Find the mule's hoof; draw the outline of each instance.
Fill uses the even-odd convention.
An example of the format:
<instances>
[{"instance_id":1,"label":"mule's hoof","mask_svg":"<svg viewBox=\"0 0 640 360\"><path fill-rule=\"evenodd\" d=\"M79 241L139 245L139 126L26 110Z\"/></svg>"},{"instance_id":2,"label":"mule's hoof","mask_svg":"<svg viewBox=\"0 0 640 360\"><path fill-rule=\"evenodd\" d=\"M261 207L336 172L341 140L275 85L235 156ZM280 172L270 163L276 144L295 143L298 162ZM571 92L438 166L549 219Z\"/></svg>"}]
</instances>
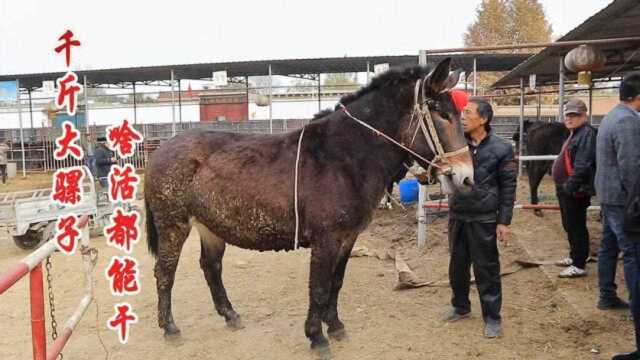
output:
<instances>
[{"instance_id":1,"label":"mule's hoof","mask_svg":"<svg viewBox=\"0 0 640 360\"><path fill-rule=\"evenodd\" d=\"M244 326L239 316L237 318L226 320L227 327L232 330L235 331L240 330L244 328Z\"/></svg>"},{"instance_id":2,"label":"mule's hoof","mask_svg":"<svg viewBox=\"0 0 640 360\"><path fill-rule=\"evenodd\" d=\"M544 217L544 213L539 209L535 209L534 211L534 215L540 217Z\"/></svg>"},{"instance_id":3,"label":"mule's hoof","mask_svg":"<svg viewBox=\"0 0 640 360\"><path fill-rule=\"evenodd\" d=\"M172 336L179 336L181 332L181 331L174 323L170 323L166 325L165 325L164 329L165 333L164 332L165 337Z\"/></svg>"},{"instance_id":4,"label":"mule's hoof","mask_svg":"<svg viewBox=\"0 0 640 360\"><path fill-rule=\"evenodd\" d=\"M179 346L183 345L184 342L181 335L181 331L174 325L170 326L165 327L164 338L166 342L170 344L175 346Z\"/></svg>"},{"instance_id":5,"label":"mule's hoof","mask_svg":"<svg viewBox=\"0 0 640 360\"><path fill-rule=\"evenodd\" d=\"M331 352L329 344L328 344L325 339L325 342L316 345L312 344L311 348L314 355L314 358L318 360L330 360L331 358Z\"/></svg>"},{"instance_id":6,"label":"mule's hoof","mask_svg":"<svg viewBox=\"0 0 640 360\"><path fill-rule=\"evenodd\" d=\"M341 341L347 339L348 337L346 329L343 327L341 328L333 331L329 330L328 333L329 337L337 341Z\"/></svg>"}]
</instances>

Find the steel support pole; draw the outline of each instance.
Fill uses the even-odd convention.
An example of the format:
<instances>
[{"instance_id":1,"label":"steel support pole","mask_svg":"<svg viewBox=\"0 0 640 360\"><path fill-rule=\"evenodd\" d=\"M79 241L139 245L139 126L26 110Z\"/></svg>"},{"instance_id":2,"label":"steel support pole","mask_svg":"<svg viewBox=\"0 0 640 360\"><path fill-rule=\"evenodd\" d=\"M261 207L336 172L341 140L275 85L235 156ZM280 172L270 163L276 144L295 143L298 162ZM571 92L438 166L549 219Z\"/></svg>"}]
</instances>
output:
<instances>
[{"instance_id":1,"label":"steel support pole","mask_svg":"<svg viewBox=\"0 0 640 360\"><path fill-rule=\"evenodd\" d=\"M593 109L592 111L593 103L593 84L591 81L589 85L588 98L588 103L589 101L588 108L589 124L592 125L593 123Z\"/></svg>"},{"instance_id":2,"label":"steel support pole","mask_svg":"<svg viewBox=\"0 0 640 360\"><path fill-rule=\"evenodd\" d=\"M366 70L366 85L368 85L370 81L370 63L371 62L367 61Z\"/></svg>"},{"instance_id":3,"label":"steel support pole","mask_svg":"<svg viewBox=\"0 0 640 360\"><path fill-rule=\"evenodd\" d=\"M245 76L245 83L246 101L246 111L247 117L246 119L248 122L249 118L249 85L248 76Z\"/></svg>"},{"instance_id":4,"label":"steel support pole","mask_svg":"<svg viewBox=\"0 0 640 360\"><path fill-rule=\"evenodd\" d=\"M34 129L33 118L33 114L32 99L31 88L28 88L28 97L29 103L30 121L30 129Z\"/></svg>"},{"instance_id":5,"label":"steel support pole","mask_svg":"<svg viewBox=\"0 0 640 360\"><path fill-rule=\"evenodd\" d=\"M30 273L30 300L31 322L32 337L33 357L34 360L45 360L46 356L46 337L44 311L44 299L43 280L42 265L40 262Z\"/></svg>"},{"instance_id":6,"label":"steel support pole","mask_svg":"<svg viewBox=\"0 0 640 360\"><path fill-rule=\"evenodd\" d=\"M537 96L537 107L536 118L539 122L541 119L541 110L542 96L541 89L539 89Z\"/></svg>"},{"instance_id":7,"label":"steel support pole","mask_svg":"<svg viewBox=\"0 0 640 360\"><path fill-rule=\"evenodd\" d=\"M134 124L137 124L137 110L136 87L136 83L134 80L132 84L133 88L133 108L134 120Z\"/></svg>"},{"instance_id":8,"label":"steel support pole","mask_svg":"<svg viewBox=\"0 0 640 360\"><path fill-rule=\"evenodd\" d=\"M556 121L562 122L563 118L564 92L565 85L564 87L565 78L564 57L561 55L559 58L559 86L558 109L558 120Z\"/></svg>"},{"instance_id":9,"label":"steel support pole","mask_svg":"<svg viewBox=\"0 0 640 360\"><path fill-rule=\"evenodd\" d=\"M318 74L318 84L317 88L318 94L318 112L320 112L322 110L321 105L321 74Z\"/></svg>"},{"instance_id":10,"label":"steel support pole","mask_svg":"<svg viewBox=\"0 0 640 360\"><path fill-rule=\"evenodd\" d=\"M523 144L524 124L524 78L520 78L520 106L519 129L519 137L518 156L521 157L522 155ZM518 177L522 176L522 161L518 161Z\"/></svg>"},{"instance_id":11,"label":"steel support pole","mask_svg":"<svg viewBox=\"0 0 640 360\"><path fill-rule=\"evenodd\" d=\"M83 77L83 95L85 107L85 128L87 135L89 132L89 108L88 97L87 78L85 74Z\"/></svg>"},{"instance_id":12,"label":"steel support pole","mask_svg":"<svg viewBox=\"0 0 640 360\"><path fill-rule=\"evenodd\" d=\"M473 61L473 96L476 96L477 94L477 60L474 56Z\"/></svg>"},{"instance_id":13,"label":"steel support pole","mask_svg":"<svg viewBox=\"0 0 640 360\"><path fill-rule=\"evenodd\" d=\"M17 107L19 120L20 132L21 151L22 163L22 168L23 178L26 178L26 160L24 142L24 136L22 116L21 105L21 100L20 87L19 80L16 80L17 95Z\"/></svg>"},{"instance_id":14,"label":"steel support pole","mask_svg":"<svg viewBox=\"0 0 640 360\"><path fill-rule=\"evenodd\" d=\"M179 79L177 80L178 86L178 109L179 119L179 123L182 124L182 120L181 103L181 79Z\"/></svg>"},{"instance_id":15,"label":"steel support pole","mask_svg":"<svg viewBox=\"0 0 640 360\"><path fill-rule=\"evenodd\" d=\"M272 107L272 69L271 65L268 66L269 92L269 124L270 134L273 134L273 128Z\"/></svg>"},{"instance_id":16,"label":"steel support pole","mask_svg":"<svg viewBox=\"0 0 640 360\"><path fill-rule=\"evenodd\" d=\"M171 100L172 114L172 137L175 137L176 133L175 112L175 100L174 81L175 83L174 72L172 68L171 70L171 96L172 102Z\"/></svg>"}]
</instances>

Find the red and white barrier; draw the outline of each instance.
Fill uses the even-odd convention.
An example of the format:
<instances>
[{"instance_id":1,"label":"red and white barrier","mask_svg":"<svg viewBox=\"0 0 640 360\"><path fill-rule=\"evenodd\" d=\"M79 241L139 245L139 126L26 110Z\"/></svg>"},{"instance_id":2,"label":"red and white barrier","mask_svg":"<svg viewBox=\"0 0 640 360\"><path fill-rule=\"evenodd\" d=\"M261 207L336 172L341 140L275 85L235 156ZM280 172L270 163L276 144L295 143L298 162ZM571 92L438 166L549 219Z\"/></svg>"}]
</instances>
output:
<instances>
[{"instance_id":1,"label":"red and white barrier","mask_svg":"<svg viewBox=\"0 0 640 360\"><path fill-rule=\"evenodd\" d=\"M560 210L559 205L543 204L515 204L513 209L534 210ZM433 209L449 209L447 202L435 202L431 201L433 202L428 202L424 204L424 208ZM600 206L589 206L587 210L600 210Z\"/></svg>"},{"instance_id":2,"label":"red and white barrier","mask_svg":"<svg viewBox=\"0 0 640 360\"><path fill-rule=\"evenodd\" d=\"M42 261L52 254L57 248L55 239L51 239L29 255L0 275L0 295L28 273L30 274L30 294L31 312L33 355L33 360L52 360L56 359L68 340L79 321L93 300L93 280L92 276L94 264L89 247L89 230L87 225L89 218L87 215L79 217L78 228L82 229L82 234L80 242L80 251L83 258L85 286L85 293L74 313L66 322L60 335L53 344L50 353L46 352L46 337L44 313L44 297L42 267Z\"/></svg>"}]
</instances>

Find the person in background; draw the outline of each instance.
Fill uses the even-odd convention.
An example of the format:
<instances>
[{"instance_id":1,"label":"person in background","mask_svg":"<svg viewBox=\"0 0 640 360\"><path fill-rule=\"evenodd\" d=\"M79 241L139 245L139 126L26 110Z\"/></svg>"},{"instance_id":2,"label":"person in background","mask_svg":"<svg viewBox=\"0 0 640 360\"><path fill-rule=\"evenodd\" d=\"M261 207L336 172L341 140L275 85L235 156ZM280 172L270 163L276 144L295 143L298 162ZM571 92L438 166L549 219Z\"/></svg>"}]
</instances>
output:
<instances>
[{"instance_id":1,"label":"person in background","mask_svg":"<svg viewBox=\"0 0 640 360\"><path fill-rule=\"evenodd\" d=\"M452 290L452 305L444 317L445 321L452 322L468 317L471 311L469 298L470 282L470 268L472 264L478 290L485 326L484 333L485 337L494 338L501 335L501 309L502 297L499 255L496 240L505 241L508 234L514 205L517 179L517 169L511 144L499 137L490 133L490 123L493 117L492 107L485 99L471 97L462 114L464 130L467 136L474 163L474 188L468 193L456 193L449 198L449 244L451 256L449 267L449 277Z\"/></svg>"},{"instance_id":2,"label":"person in background","mask_svg":"<svg viewBox=\"0 0 640 360\"><path fill-rule=\"evenodd\" d=\"M623 229L624 225L624 208L633 185L631 181L640 168L640 147L638 142L640 138L640 117L637 112L640 108L640 73L634 73L625 77L621 83L619 97L620 103L605 116L598 130L596 152L596 170L595 183L596 193L601 204L603 229L601 245L598 257L598 277L600 292L597 307L602 310L617 309L625 309L629 307L628 303L617 296L615 278L618 256L621 250L625 254L624 263L625 277L637 275L637 261L632 255L632 250L625 238Z\"/></svg>"},{"instance_id":3,"label":"person in background","mask_svg":"<svg viewBox=\"0 0 640 360\"><path fill-rule=\"evenodd\" d=\"M10 149L8 142L3 142L5 143L0 143L0 175L2 178L2 184L6 184L7 174L8 154L7 154Z\"/></svg>"},{"instance_id":4,"label":"person in background","mask_svg":"<svg viewBox=\"0 0 640 360\"><path fill-rule=\"evenodd\" d=\"M556 192L560 207L563 228L567 234L570 250L570 257L562 260L557 264L566 267L558 276L564 278L570 278L586 276L586 264L589 253L589 235L586 222L587 209L590 205L591 197L595 194L593 183L595 173L596 149L596 130L587 123L587 105L579 99L571 99L564 106L564 123L570 133L552 167L552 174L556 187Z\"/></svg>"},{"instance_id":5,"label":"person in background","mask_svg":"<svg viewBox=\"0 0 640 360\"><path fill-rule=\"evenodd\" d=\"M614 218L614 224L622 227L623 235L617 238L619 247L623 252L623 258L625 281L630 294L631 306L631 312L635 329L636 350L630 353L618 354L613 356L612 360L640 360L640 143L640 114L640 73L633 73L624 78L620 87L620 98L621 102L616 108L619 115L615 118L617 122L612 135L613 141L605 143L603 138L603 146L612 147L617 151L616 164L619 169L617 174L619 183L610 186L618 186L625 207L621 208L614 204L614 216L620 215L621 218ZM600 179L605 182L604 187L609 179Z\"/></svg>"},{"instance_id":6,"label":"person in background","mask_svg":"<svg viewBox=\"0 0 640 360\"><path fill-rule=\"evenodd\" d=\"M96 176L101 185L104 189L108 189L108 176L111 166L112 165L117 163L117 159L112 151L107 148L105 144L107 140L105 137L100 137L96 140L98 141L94 152L94 160L95 166Z\"/></svg>"}]
</instances>

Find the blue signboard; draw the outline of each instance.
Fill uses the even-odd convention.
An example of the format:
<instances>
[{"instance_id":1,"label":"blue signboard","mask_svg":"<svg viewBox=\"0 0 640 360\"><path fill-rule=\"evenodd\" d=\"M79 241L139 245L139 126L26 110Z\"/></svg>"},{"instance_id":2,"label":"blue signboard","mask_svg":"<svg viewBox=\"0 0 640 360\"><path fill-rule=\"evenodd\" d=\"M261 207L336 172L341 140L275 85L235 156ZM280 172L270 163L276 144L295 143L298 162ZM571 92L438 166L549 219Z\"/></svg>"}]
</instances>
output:
<instances>
[{"instance_id":1,"label":"blue signboard","mask_svg":"<svg viewBox=\"0 0 640 360\"><path fill-rule=\"evenodd\" d=\"M15 102L17 99L17 83L14 81L0 81L0 102Z\"/></svg>"}]
</instances>

